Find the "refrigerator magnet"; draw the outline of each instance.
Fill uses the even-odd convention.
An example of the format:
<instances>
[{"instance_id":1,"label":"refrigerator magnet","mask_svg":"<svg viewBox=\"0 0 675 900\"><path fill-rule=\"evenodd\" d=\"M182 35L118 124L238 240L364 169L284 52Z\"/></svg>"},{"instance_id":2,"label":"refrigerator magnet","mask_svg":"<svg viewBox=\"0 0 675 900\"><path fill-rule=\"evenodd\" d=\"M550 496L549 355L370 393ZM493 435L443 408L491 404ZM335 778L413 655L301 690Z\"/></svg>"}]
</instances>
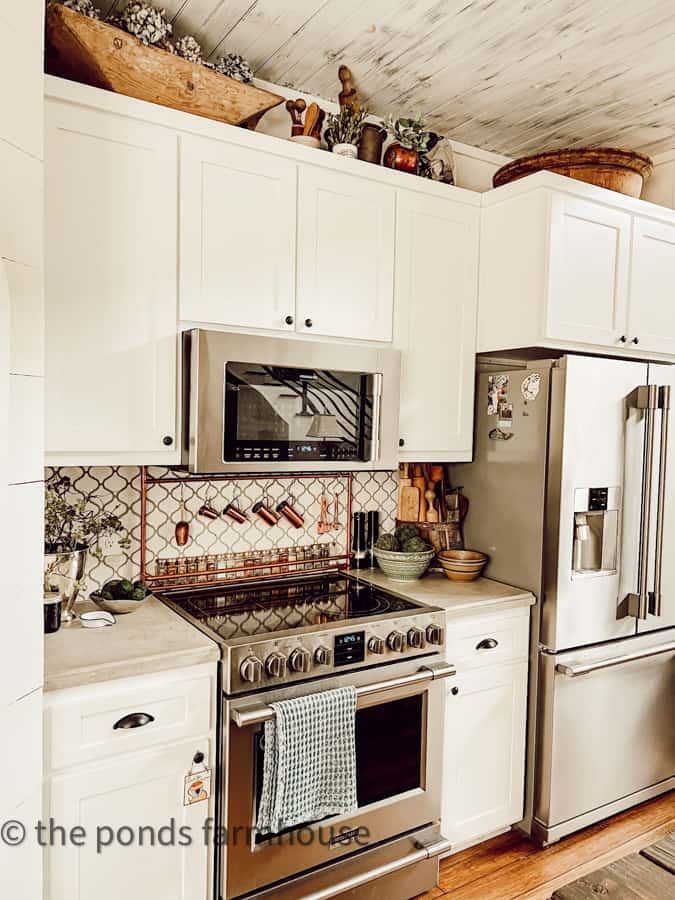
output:
<instances>
[{"instance_id":1,"label":"refrigerator magnet","mask_svg":"<svg viewBox=\"0 0 675 900\"><path fill-rule=\"evenodd\" d=\"M525 377L521 385L521 393L523 398L526 402L530 401L531 402L535 401L540 390L541 377L539 373L532 373Z\"/></svg>"}]
</instances>

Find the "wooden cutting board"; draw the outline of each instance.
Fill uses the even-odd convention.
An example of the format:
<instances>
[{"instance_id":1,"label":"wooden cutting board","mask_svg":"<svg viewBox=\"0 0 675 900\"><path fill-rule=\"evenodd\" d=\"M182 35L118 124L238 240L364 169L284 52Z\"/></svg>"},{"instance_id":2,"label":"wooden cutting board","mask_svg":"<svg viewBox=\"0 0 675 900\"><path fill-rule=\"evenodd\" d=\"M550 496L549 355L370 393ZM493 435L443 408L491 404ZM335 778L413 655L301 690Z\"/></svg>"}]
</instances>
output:
<instances>
[{"instance_id":1,"label":"wooden cutting board","mask_svg":"<svg viewBox=\"0 0 675 900\"><path fill-rule=\"evenodd\" d=\"M401 489L399 507L399 520L407 522L415 522L419 521L420 509L420 493L419 488L409 485L404 485Z\"/></svg>"}]
</instances>

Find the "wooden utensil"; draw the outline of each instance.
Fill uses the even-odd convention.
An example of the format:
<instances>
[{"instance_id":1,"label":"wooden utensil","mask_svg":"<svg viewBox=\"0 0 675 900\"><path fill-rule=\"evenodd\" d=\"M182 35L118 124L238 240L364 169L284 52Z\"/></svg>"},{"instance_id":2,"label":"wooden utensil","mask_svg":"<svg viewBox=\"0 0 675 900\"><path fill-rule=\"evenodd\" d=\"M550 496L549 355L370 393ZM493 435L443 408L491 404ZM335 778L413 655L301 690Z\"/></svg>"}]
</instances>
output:
<instances>
[{"instance_id":1,"label":"wooden utensil","mask_svg":"<svg viewBox=\"0 0 675 900\"><path fill-rule=\"evenodd\" d=\"M189 525L185 515L185 507L182 486L181 487L180 507L179 514L179 520L175 526L175 539L178 546L184 546L187 544L189 537Z\"/></svg>"},{"instance_id":2,"label":"wooden utensil","mask_svg":"<svg viewBox=\"0 0 675 900\"><path fill-rule=\"evenodd\" d=\"M302 114L306 108L306 102L301 98L296 99L298 100L287 99L285 106L291 118L291 135L294 136L303 134Z\"/></svg>"},{"instance_id":3,"label":"wooden utensil","mask_svg":"<svg viewBox=\"0 0 675 900\"><path fill-rule=\"evenodd\" d=\"M425 495L427 488L427 481L424 475L422 464L415 464L413 472L412 485L418 491L419 497L419 502L418 521L426 521L427 505L427 501Z\"/></svg>"},{"instance_id":4,"label":"wooden utensil","mask_svg":"<svg viewBox=\"0 0 675 900\"><path fill-rule=\"evenodd\" d=\"M312 102L309 106L306 113L304 123L303 134L307 136L311 136L319 116L320 109L317 103Z\"/></svg>"},{"instance_id":5,"label":"wooden utensil","mask_svg":"<svg viewBox=\"0 0 675 900\"><path fill-rule=\"evenodd\" d=\"M339 94L339 103L340 107L349 107L356 115L360 110L360 106L357 93L353 85L353 77L350 69L345 65L341 65L338 70L338 76L342 86L342 89Z\"/></svg>"},{"instance_id":6,"label":"wooden utensil","mask_svg":"<svg viewBox=\"0 0 675 900\"><path fill-rule=\"evenodd\" d=\"M436 495L435 490L435 483L429 480L427 489L425 493L425 498L427 503L426 520L429 523L439 523L439 513L435 506Z\"/></svg>"},{"instance_id":7,"label":"wooden utensil","mask_svg":"<svg viewBox=\"0 0 675 900\"><path fill-rule=\"evenodd\" d=\"M319 113L313 130L312 131L311 136L320 141L324 120L326 115L325 110L319 108Z\"/></svg>"}]
</instances>

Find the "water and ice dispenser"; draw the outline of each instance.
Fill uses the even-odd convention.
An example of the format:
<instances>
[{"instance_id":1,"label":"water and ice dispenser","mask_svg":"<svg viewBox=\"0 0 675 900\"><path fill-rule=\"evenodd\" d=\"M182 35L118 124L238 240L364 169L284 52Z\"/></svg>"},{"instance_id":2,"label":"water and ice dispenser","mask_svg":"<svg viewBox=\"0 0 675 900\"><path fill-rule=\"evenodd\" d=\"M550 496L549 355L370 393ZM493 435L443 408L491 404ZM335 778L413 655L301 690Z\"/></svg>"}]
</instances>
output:
<instances>
[{"instance_id":1,"label":"water and ice dispenser","mask_svg":"<svg viewBox=\"0 0 675 900\"><path fill-rule=\"evenodd\" d=\"M620 503L620 489L616 487L595 487L575 489L572 576L607 575L616 573L617 567L618 538Z\"/></svg>"}]
</instances>

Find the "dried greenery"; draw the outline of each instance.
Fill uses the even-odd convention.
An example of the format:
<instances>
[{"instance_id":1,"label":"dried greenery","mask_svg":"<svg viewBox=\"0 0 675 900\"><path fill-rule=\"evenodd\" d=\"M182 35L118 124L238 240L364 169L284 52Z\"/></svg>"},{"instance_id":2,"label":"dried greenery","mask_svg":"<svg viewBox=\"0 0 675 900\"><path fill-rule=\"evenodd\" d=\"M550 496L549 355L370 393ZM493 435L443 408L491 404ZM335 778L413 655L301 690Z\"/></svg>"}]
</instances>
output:
<instances>
[{"instance_id":1,"label":"dried greenery","mask_svg":"<svg viewBox=\"0 0 675 900\"><path fill-rule=\"evenodd\" d=\"M45 553L64 553L86 548L90 549L96 556L100 553L99 544L102 538L123 535L119 540L120 546L129 546L130 542L120 518L112 511L104 511L97 502L95 493L74 493L70 478L56 472L45 484Z\"/></svg>"},{"instance_id":2,"label":"dried greenery","mask_svg":"<svg viewBox=\"0 0 675 900\"><path fill-rule=\"evenodd\" d=\"M330 149L341 143L357 145L360 139L367 110L362 110L355 112L348 106L342 106L338 113L329 113L326 118L326 127L324 133L324 137Z\"/></svg>"},{"instance_id":3,"label":"dried greenery","mask_svg":"<svg viewBox=\"0 0 675 900\"><path fill-rule=\"evenodd\" d=\"M430 144L433 139L433 133L427 130L425 122L420 114L415 118L402 117L397 119L389 115L382 124L392 136L402 147L420 152L424 152L430 149Z\"/></svg>"}]
</instances>

